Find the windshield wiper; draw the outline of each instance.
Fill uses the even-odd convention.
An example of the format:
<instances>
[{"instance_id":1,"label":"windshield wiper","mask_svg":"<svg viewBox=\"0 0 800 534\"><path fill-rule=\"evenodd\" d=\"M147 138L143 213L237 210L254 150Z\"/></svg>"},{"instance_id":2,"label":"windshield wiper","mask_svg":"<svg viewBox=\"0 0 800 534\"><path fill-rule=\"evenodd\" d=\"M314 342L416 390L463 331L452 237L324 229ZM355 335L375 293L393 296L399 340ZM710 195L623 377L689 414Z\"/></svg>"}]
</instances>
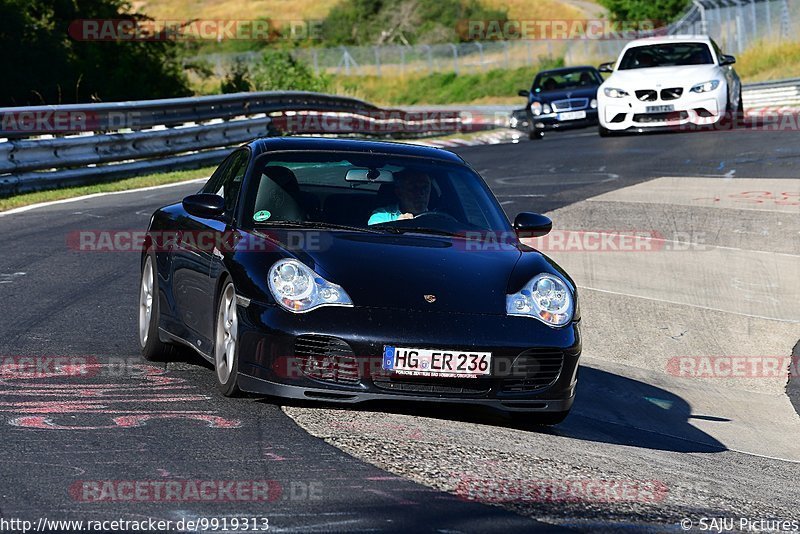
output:
<instances>
[{"instance_id":1,"label":"windshield wiper","mask_svg":"<svg viewBox=\"0 0 800 534\"><path fill-rule=\"evenodd\" d=\"M265 227L271 226L278 227L303 228L308 229L330 229L374 233L385 233L379 230L370 228L345 225L320 221L266 221L256 224L256 226Z\"/></svg>"},{"instance_id":2,"label":"windshield wiper","mask_svg":"<svg viewBox=\"0 0 800 534\"><path fill-rule=\"evenodd\" d=\"M437 235L456 237L463 237L459 233L431 228L415 227L386 227L386 231L399 234L410 233L415 233Z\"/></svg>"}]
</instances>

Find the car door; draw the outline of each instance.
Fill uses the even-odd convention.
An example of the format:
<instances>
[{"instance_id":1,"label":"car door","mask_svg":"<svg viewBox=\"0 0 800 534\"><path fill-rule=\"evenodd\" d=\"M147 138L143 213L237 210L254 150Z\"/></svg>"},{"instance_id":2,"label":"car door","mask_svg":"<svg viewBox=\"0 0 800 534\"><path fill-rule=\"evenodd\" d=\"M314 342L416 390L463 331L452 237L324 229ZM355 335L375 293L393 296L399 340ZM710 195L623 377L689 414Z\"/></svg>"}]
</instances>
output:
<instances>
[{"instance_id":1,"label":"car door","mask_svg":"<svg viewBox=\"0 0 800 534\"><path fill-rule=\"evenodd\" d=\"M173 259L173 276L176 305L179 319L187 331L184 338L205 354L212 355L213 324L215 315L214 304L215 290L210 277L210 271L213 259L223 252L219 249L224 248L225 232L232 218L241 181L249 158L249 149L239 149L229 156L200 192L218 194L226 199L226 214L218 219L209 219L186 214L181 224L181 231L178 236Z\"/></svg>"}]
</instances>

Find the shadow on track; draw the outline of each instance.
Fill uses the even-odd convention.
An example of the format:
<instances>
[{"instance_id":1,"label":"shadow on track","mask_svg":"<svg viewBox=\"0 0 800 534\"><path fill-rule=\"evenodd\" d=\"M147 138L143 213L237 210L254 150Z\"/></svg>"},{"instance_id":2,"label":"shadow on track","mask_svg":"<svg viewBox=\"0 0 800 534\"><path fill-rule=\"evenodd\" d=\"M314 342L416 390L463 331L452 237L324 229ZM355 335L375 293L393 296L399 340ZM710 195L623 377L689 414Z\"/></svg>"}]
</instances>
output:
<instances>
[{"instance_id":1,"label":"shadow on track","mask_svg":"<svg viewBox=\"0 0 800 534\"><path fill-rule=\"evenodd\" d=\"M676 452L691 452L712 453L727 450L724 445L711 436L693 426L689 421L694 417L689 404L679 396L657 387L635 380L582 365L577 398L571 413L564 423L553 427L512 422L504 415L490 409L453 404L412 404L401 401L375 401L358 405L348 405L264 398L263 402L274 402L282 405L332 409L384 412L514 428L589 441Z\"/></svg>"}]
</instances>

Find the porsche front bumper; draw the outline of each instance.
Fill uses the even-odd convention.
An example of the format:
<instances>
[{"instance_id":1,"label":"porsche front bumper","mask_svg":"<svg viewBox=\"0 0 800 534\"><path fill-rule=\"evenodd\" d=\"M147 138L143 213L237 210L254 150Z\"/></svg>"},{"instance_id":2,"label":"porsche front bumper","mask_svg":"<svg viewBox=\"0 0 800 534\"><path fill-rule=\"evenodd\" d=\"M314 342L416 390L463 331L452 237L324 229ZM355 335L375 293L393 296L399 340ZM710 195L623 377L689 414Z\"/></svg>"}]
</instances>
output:
<instances>
[{"instance_id":1,"label":"porsche front bumper","mask_svg":"<svg viewBox=\"0 0 800 534\"><path fill-rule=\"evenodd\" d=\"M367 308L322 308L306 314L294 315L276 307L253 302L240 310L239 386L245 391L286 398L352 403L376 400L401 400L405 402L433 402L481 405L505 411L560 412L568 410L574 399L581 345L579 320L557 330L531 318ZM492 375L473 378L431 377L410 377L381 369L385 345L438 349L492 352ZM329 362L329 367L320 371L319 362Z\"/></svg>"}]
</instances>

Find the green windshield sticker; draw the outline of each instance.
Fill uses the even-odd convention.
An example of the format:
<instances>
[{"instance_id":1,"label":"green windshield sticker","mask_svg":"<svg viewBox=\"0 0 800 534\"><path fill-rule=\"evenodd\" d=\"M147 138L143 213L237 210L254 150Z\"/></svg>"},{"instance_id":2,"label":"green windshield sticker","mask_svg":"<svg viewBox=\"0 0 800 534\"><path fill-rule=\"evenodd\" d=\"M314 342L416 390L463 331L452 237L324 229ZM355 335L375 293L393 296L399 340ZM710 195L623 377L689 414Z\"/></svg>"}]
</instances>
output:
<instances>
[{"instance_id":1,"label":"green windshield sticker","mask_svg":"<svg viewBox=\"0 0 800 534\"><path fill-rule=\"evenodd\" d=\"M268 220L271 216L271 212L270 211L262 210L263 211L259 211L254 214L253 218L256 222L260 222Z\"/></svg>"}]
</instances>

